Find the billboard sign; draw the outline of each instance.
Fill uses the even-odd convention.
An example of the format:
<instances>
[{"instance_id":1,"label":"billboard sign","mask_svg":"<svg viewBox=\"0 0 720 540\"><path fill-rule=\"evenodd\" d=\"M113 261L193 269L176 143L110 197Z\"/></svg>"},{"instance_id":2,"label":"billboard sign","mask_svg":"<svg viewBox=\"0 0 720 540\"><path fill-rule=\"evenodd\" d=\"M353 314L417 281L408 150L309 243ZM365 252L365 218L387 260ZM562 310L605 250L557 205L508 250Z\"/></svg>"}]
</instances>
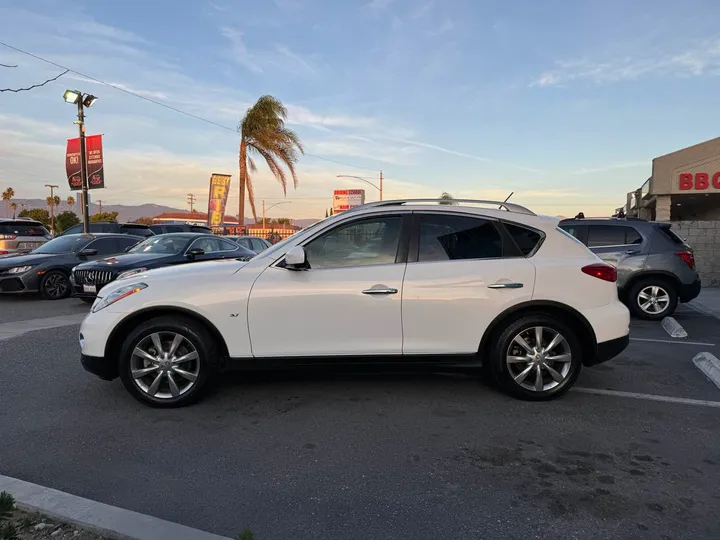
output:
<instances>
[{"instance_id":1,"label":"billboard sign","mask_svg":"<svg viewBox=\"0 0 720 540\"><path fill-rule=\"evenodd\" d=\"M208 207L208 227L221 227L224 221L224 214L229 192L229 188L231 179L231 175L220 174L212 173L210 181L210 185Z\"/></svg>"},{"instance_id":2,"label":"billboard sign","mask_svg":"<svg viewBox=\"0 0 720 540\"><path fill-rule=\"evenodd\" d=\"M102 135L85 136L87 161L86 163L89 189L97 189L104 188L104 175L102 145ZM67 139L66 158L66 172L69 188L74 191L82 190L81 161L81 147L79 138Z\"/></svg>"},{"instance_id":3,"label":"billboard sign","mask_svg":"<svg viewBox=\"0 0 720 540\"><path fill-rule=\"evenodd\" d=\"M365 203L365 189L341 189L339 190L334 190L333 195L333 213L336 213L360 206Z\"/></svg>"}]
</instances>

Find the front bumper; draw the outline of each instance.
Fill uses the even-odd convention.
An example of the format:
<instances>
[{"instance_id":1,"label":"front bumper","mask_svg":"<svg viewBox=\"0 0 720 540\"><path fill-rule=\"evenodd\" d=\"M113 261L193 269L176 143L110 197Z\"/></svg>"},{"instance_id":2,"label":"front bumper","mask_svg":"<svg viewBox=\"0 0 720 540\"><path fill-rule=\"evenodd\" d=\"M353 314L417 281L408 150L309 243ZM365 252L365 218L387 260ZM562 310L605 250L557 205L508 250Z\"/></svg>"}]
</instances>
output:
<instances>
[{"instance_id":1,"label":"front bumper","mask_svg":"<svg viewBox=\"0 0 720 540\"><path fill-rule=\"evenodd\" d=\"M103 357L97 357L81 354L81 363L84 369L104 380L110 381L118 377L118 366L109 361Z\"/></svg>"},{"instance_id":2,"label":"front bumper","mask_svg":"<svg viewBox=\"0 0 720 540\"><path fill-rule=\"evenodd\" d=\"M14 294L37 293L39 289L39 279L36 272L32 270L24 274L16 275L6 275L0 276L0 294Z\"/></svg>"},{"instance_id":3,"label":"front bumper","mask_svg":"<svg viewBox=\"0 0 720 540\"><path fill-rule=\"evenodd\" d=\"M690 301L696 298L700 294L702 286L701 281L699 278L690 284L681 284L678 295L680 302L685 303Z\"/></svg>"},{"instance_id":4,"label":"front bumper","mask_svg":"<svg viewBox=\"0 0 720 540\"><path fill-rule=\"evenodd\" d=\"M625 350L629 344L630 340L629 334L618 338L603 342L597 344L595 358L585 359L584 365L591 366L599 364L609 360L617 356Z\"/></svg>"}]
</instances>

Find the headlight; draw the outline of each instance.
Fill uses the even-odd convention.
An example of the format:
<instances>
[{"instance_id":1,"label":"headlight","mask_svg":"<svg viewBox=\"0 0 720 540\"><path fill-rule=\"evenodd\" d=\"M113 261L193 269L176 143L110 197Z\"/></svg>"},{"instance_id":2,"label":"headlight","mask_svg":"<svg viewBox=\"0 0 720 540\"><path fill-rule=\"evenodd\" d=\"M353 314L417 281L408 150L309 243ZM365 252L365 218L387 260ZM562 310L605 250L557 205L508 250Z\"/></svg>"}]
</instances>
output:
<instances>
[{"instance_id":1,"label":"headlight","mask_svg":"<svg viewBox=\"0 0 720 540\"><path fill-rule=\"evenodd\" d=\"M22 266L20 267L16 267L10 268L7 272L7 273L12 274L17 274L24 273L32 269L34 267L32 266Z\"/></svg>"},{"instance_id":2,"label":"headlight","mask_svg":"<svg viewBox=\"0 0 720 540\"><path fill-rule=\"evenodd\" d=\"M144 289L148 287L146 283L133 283L116 289L106 295L100 302L96 302L92 309L93 313L98 311Z\"/></svg>"},{"instance_id":3,"label":"headlight","mask_svg":"<svg viewBox=\"0 0 720 540\"><path fill-rule=\"evenodd\" d=\"M139 273L147 271L147 268L140 268L136 269L130 270L120 273L116 279L122 279Z\"/></svg>"}]
</instances>

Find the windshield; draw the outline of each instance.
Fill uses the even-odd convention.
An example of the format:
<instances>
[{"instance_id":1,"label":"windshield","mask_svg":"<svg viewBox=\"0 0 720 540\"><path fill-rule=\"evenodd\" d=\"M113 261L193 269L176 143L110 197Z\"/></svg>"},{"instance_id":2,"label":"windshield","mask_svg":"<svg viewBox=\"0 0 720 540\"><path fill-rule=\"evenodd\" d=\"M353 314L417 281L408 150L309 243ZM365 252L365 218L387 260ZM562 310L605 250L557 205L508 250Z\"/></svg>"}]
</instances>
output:
<instances>
[{"instance_id":1,"label":"windshield","mask_svg":"<svg viewBox=\"0 0 720 540\"><path fill-rule=\"evenodd\" d=\"M169 255L182 253L185 249L189 241L195 237L183 236L167 236L164 235L152 237L138 244L129 251L129 253L167 254Z\"/></svg>"},{"instance_id":2,"label":"windshield","mask_svg":"<svg viewBox=\"0 0 720 540\"><path fill-rule=\"evenodd\" d=\"M91 241L94 237L81 235L70 235L68 236L58 237L46 243L32 252L38 254L58 254L78 252Z\"/></svg>"}]
</instances>

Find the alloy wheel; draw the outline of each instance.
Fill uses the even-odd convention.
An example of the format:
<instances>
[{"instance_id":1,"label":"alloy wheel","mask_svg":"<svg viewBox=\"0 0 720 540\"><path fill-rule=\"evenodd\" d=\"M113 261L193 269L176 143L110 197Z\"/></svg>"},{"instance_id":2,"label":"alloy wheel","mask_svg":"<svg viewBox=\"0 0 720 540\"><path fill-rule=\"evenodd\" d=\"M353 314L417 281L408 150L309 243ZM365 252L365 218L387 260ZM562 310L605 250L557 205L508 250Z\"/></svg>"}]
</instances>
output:
<instances>
[{"instance_id":1,"label":"alloy wheel","mask_svg":"<svg viewBox=\"0 0 720 540\"><path fill-rule=\"evenodd\" d=\"M637 299L638 305L642 311L650 315L657 315L665 311L670 303L670 295L663 287L656 285L652 285L644 288L639 292Z\"/></svg>"},{"instance_id":2,"label":"alloy wheel","mask_svg":"<svg viewBox=\"0 0 720 540\"><path fill-rule=\"evenodd\" d=\"M130 365L132 377L138 388L147 395L153 398L161 400L169 400L177 398L187 393L197 382L200 371L200 359L197 349L187 338L180 334L173 332L154 332L141 340L133 350Z\"/></svg>"},{"instance_id":3,"label":"alloy wheel","mask_svg":"<svg viewBox=\"0 0 720 540\"><path fill-rule=\"evenodd\" d=\"M559 331L543 326L534 326L526 329L517 334L511 342L506 355L506 362L509 372L515 383L525 389L535 392L542 392L550 390L560 385L570 376L572 361L572 352L569 344Z\"/></svg>"},{"instance_id":4,"label":"alloy wheel","mask_svg":"<svg viewBox=\"0 0 720 540\"><path fill-rule=\"evenodd\" d=\"M59 273L54 273L46 277L43 285L46 292L49 297L57 299L58 298L62 298L66 296L69 290L69 284L67 278L63 275Z\"/></svg>"}]
</instances>

